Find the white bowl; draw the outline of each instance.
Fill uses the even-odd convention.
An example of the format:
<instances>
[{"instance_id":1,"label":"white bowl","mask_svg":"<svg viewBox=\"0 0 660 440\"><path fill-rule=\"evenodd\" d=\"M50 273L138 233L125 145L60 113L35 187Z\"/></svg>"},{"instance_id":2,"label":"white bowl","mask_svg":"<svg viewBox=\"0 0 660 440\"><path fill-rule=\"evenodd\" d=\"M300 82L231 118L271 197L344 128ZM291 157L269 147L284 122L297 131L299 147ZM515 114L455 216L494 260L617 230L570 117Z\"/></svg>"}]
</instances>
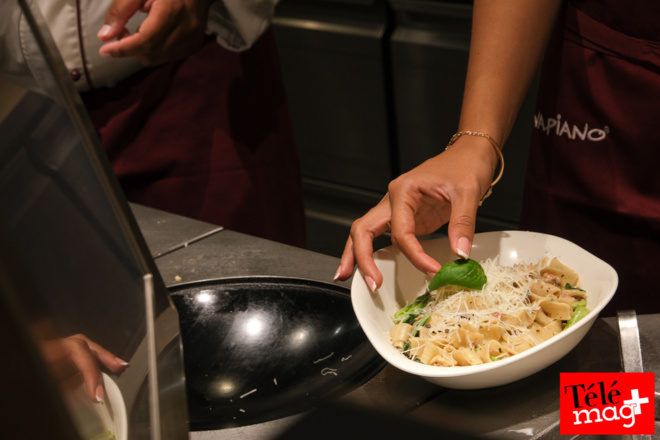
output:
<instances>
[{"instance_id":1,"label":"white bowl","mask_svg":"<svg viewBox=\"0 0 660 440\"><path fill-rule=\"evenodd\" d=\"M570 328L534 347L514 356L495 362L471 366L443 367L420 364L409 359L390 344L389 329L393 325L392 316L398 309L411 302L425 291L429 278L415 268L399 250L392 246L385 248L374 253L374 259L384 278L383 283L376 294L371 293L363 277L357 272L352 283L352 304L358 320L367 337L381 356L394 367L409 373L417 375L435 384L454 389L478 389L499 386L516 381L535 373L552 364L567 354L577 345L594 323L599 313L613 297L618 284L618 275L611 266L578 246L564 239L546 234L518 231L503 231L476 234L474 240L470 258L480 261L499 256L500 264L508 266L518 263L536 263L546 256L555 257L579 274L581 287L587 291L587 303L590 313ZM456 259L446 238L422 241L425 252L442 264Z\"/></svg>"}]
</instances>

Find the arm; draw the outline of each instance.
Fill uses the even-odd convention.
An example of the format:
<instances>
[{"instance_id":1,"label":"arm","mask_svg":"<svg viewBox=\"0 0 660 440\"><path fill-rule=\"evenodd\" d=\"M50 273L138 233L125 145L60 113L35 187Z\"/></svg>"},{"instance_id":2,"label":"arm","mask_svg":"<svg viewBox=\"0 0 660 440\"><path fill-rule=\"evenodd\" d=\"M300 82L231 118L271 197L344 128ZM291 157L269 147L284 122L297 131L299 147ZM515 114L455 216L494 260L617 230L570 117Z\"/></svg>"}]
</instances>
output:
<instances>
[{"instance_id":1,"label":"arm","mask_svg":"<svg viewBox=\"0 0 660 440\"><path fill-rule=\"evenodd\" d=\"M521 0L475 0L469 63L459 130L485 131L503 145L508 136L530 83L540 63L555 22L562 0L539 0L532 2Z\"/></svg>"},{"instance_id":2,"label":"arm","mask_svg":"<svg viewBox=\"0 0 660 440\"><path fill-rule=\"evenodd\" d=\"M391 221L392 241L418 269L432 276L441 265L425 253L416 237L433 232L449 221L449 239L452 250L459 256L469 257L474 233L478 203L488 188L497 165L498 156L488 140L480 137L461 136L452 147L391 182L386 196L378 205L353 224L335 279L343 280L349 278L356 263L373 291L382 284L382 276L373 262L373 238L386 232ZM561 4L561 0L475 0L469 62L459 129L487 133L502 145L508 136L528 87L536 71L551 33Z\"/></svg>"}]
</instances>

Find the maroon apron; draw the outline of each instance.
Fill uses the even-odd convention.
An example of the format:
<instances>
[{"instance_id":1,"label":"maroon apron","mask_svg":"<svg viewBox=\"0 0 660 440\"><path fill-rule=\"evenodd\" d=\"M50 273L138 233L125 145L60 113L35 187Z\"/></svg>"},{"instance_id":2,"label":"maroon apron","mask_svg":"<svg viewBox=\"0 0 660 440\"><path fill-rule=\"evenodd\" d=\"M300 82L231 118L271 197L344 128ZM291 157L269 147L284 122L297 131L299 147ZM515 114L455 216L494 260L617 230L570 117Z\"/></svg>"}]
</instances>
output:
<instances>
[{"instance_id":1,"label":"maroon apron","mask_svg":"<svg viewBox=\"0 0 660 440\"><path fill-rule=\"evenodd\" d=\"M573 1L566 6L564 18L552 40L544 64L534 123L520 228L553 234L574 242L611 264L619 274L619 288L603 316L613 316L617 310L634 309L639 313L660 313L660 294L657 290L660 271L660 60L659 30L660 2L634 0L626 2L610 1L615 10L608 9L608 1ZM656 9L651 11L635 7L643 4Z\"/></svg>"},{"instance_id":2,"label":"maroon apron","mask_svg":"<svg viewBox=\"0 0 660 440\"><path fill-rule=\"evenodd\" d=\"M208 222L233 230L301 247L305 245L305 235L301 173L286 96L273 34L269 29L250 50L240 53L229 52L210 39L198 53L183 61L141 71L110 89L101 89L83 93L83 98L121 185L129 201Z\"/></svg>"}]
</instances>

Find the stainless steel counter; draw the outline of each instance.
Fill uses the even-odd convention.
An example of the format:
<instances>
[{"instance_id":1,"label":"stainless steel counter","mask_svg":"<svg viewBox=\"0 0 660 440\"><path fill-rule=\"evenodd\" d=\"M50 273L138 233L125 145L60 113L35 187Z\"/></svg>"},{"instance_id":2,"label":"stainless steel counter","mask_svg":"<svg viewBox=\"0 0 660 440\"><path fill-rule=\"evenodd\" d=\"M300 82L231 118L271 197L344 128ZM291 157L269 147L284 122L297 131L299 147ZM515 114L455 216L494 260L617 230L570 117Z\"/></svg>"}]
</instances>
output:
<instances>
[{"instance_id":1,"label":"stainless steel counter","mask_svg":"<svg viewBox=\"0 0 660 440\"><path fill-rule=\"evenodd\" d=\"M341 404L402 416L435 427L462 431L488 438L509 439L559 439L559 372L616 372L621 370L617 324L615 318L600 318L583 341L568 355L547 369L513 384L488 390L447 390L388 366L368 382L340 399ZM339 261L335 258L226 230L215 231L216 226L138 206L131 206L153 255L157 255L179 246L176 250L164 254L155 260L163 278L168 286L200 280L249 276L281 276L331 282ZM257 425L214 431L194 432L189 436L194 440L231 439L273 439L303 417L299 415ZM645 371L659 373L660 363L660 315L643 315L643 310L638 310L638 318ZM194 239L210 232L214 233L199 240Z\"/></svg>"}]
</instances>

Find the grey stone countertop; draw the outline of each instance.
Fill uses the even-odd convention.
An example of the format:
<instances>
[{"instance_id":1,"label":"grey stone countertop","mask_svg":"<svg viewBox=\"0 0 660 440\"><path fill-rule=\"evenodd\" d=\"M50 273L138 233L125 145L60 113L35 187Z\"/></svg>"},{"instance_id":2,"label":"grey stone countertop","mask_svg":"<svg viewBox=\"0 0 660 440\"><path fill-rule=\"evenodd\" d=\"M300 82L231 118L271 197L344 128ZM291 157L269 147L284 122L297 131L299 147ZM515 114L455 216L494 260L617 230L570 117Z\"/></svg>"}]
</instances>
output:
<instances>
[{"instance_id":1,"label":"grey stone countertop","mask_svg":"<svg viewBox=\"0 0 660 440\"><path fill-rule=\"evenodd\" d=\"M406 417L410 420L440 428L457 430L485 438L504 439L546 439L563 438L559 434L559 372L621 372L617 322L615 318L599 318L582 342L571 353L544 370L513 384L485 390L448 390L388 366L365 384L339 399L342 404ZM301 278L331 283L340 260L336 258L223 229L216 226L132 204L132 209L162 277L168 287L181 283L213 279L252 276L271 276ZM299 415L255 425L214 431L191 432L190 438L194 440L231 439L263 440L276 438L300 419ZM658 373L660 368L660 315L638 314L640 337L645 371ZM350 280L340 285L350 287Z\"/></svg>"}]
</instances>

